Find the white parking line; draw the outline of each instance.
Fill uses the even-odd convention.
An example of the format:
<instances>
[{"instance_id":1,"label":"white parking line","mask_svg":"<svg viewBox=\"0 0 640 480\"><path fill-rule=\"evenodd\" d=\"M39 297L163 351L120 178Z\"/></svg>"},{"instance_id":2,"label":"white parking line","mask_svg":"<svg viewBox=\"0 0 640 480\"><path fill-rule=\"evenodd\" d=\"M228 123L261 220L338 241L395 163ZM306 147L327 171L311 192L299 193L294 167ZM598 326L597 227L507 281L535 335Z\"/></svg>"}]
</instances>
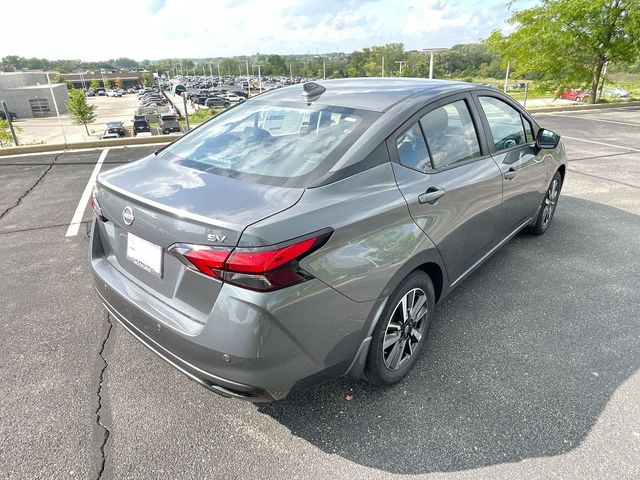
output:
<instances>
[{"instance_id":1,"label":"white parking line","mask_svg":"<svg viewBox=\"0 0 640 480\"><path fill-rule=\"evenodd\" d=\"M65 236L67 237L76 236L78 233L87 204L98 174L110 148L105 148L101 153L81 197Z\"/></svg>"},{"instance_id":2,"label":"white parking line","mask_svg":"<svg viewBox=\"0 0 640 480\"><path fill-rule=\"evenodd\" d=\"M622 149L640 153L640 149L637 149L629 147L617 145L606 143L589 140L563 135L560 137L564 138L577 141L606 146L614 148Z\"/></svg>"},{"instance_id":3,"label":"white parking line","mask_svg":"<svg viewBox=\"0 0 640 480\"><path fill-rule=\"evenodd\" d=\"M640 127L640 124L636 123L632 123L603 119L592 118L586 115L575 115L553 114L553 113L548 115L551 116L578 119L583 120L587 120L606 123L616 124L623 125L627 126Z\"/></svg>"}]
</instances>

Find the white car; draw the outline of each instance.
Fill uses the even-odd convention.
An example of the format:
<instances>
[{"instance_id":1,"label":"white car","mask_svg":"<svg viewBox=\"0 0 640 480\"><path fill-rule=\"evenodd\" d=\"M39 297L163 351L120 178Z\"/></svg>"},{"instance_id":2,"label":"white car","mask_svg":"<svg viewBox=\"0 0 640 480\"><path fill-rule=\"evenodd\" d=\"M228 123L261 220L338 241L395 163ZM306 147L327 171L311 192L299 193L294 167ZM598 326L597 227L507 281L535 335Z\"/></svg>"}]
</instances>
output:
<instances>
[{"instance_id":1,"label":"white car","mask_svg":"<svg viewBox=\"0 0 640 480\"><path fill-rule=\"evenodd\" d=\"M234 94L224 94L226 95L222 95L222 97L230 102L237 103L245 101L245 98Z\"/></svg>"},{"instance_id":2,"label":"white car","mask_svg":"<svg viewBox=\"0 0 640 480\"><path fill-rule=\"evenodd\" d=\"M116 133L109 133L108 130L105 130L105 131L101 137L101 139L118 139L121 137Z\"/></svg>"},{"instance_id":3,"label":"white car","mask_svg":"<svg viewBox=\"0 0 640 480\"><path fill-rule=\"evenodd\" d=\"M629 92L619 87L614 87L606 91L606 96L608 97L621 98L625 98L629 97Z\"/></svg>"},{"instance_id":4,"label":"white car","mask_svg":"<svg viewBox=\"0 0 640 480\"><path fill-rule=\"evenodd\" d=\"M123 95L117 90L107 90L106 93L107 96L112 97L120 97Z\"/></svg>"}]
</instances>

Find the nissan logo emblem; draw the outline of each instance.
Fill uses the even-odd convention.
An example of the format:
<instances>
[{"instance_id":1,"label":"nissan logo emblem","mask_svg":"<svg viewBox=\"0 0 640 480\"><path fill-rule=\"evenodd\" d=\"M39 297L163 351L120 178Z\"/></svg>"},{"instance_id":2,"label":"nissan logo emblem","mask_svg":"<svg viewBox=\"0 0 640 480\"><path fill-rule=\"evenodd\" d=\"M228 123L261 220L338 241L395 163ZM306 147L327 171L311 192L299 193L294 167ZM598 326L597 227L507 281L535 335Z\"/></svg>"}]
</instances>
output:
<instances>
[{"instance_id":1,"label":"nissan logo emblem","mask_svg":"<svg viewBox=\"0 0 640 480\"><path fill-rule=\"evenodd\" d=\"M126 206L123 210L122 215L123 220L125 224L129 226L130 225L134 222L135 218L132 208L130 206Z\"/></svg>"}]
</instances>

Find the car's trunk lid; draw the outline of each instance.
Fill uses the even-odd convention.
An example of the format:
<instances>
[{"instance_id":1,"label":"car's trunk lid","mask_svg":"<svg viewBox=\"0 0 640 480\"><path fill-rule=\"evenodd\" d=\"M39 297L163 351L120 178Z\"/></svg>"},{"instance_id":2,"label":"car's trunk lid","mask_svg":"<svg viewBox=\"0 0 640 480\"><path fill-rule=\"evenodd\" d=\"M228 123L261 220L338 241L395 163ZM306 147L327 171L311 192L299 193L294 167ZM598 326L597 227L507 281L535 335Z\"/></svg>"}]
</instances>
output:
<instances>
[{"instance_id":1,"label":"car's trunk lid","mask_svg":"<svg viewBox=\"0 0 640 480\"><path fill-rule=\"evenodd\" d=\"M132 280L160 294L169 304L182 295L183 302L201 304L199 309L204 313L212 307L221 285L219 281L188 270L167 249L178 242L200 245L215 245L228 248L236 246L244 229L249 225L290 207L300 199L304 189L278 187L247 182L186 167L152 155L138 162L103 173L99 176L96 195L106 221L101 230L102 242L105 246L105 255L115 267ZM161 249L160 274L151 270L145 265L131 258L131 246L136 240L133 236L157 246ZM192 291L207 289L206 301L190 297ZM142 242L143 247L158 251Z\"/></svg>"}]
</instances>

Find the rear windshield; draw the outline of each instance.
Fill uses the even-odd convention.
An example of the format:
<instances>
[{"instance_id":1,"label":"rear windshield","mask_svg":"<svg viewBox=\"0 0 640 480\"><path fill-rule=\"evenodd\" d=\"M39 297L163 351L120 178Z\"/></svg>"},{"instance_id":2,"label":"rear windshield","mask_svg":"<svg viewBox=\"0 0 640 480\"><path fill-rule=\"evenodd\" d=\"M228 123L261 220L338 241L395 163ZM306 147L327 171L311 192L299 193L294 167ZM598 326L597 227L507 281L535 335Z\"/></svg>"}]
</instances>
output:
<instances>
[{"instance_id":1,"label":"rear windshield","mask_svg":"<svg viewBox=\"0 0 640 480\"><path fill-rule=\"evenodd\" d=\"M371 124L380 115L370 111L323 105L310 105L286 102L276 103L253 100L239 105L216 117L168 147L160 153L183 165L209 172L234 177L241 177L262 183L302 186L312 173L325 172Z\"/></svg>"}]
</instances>

